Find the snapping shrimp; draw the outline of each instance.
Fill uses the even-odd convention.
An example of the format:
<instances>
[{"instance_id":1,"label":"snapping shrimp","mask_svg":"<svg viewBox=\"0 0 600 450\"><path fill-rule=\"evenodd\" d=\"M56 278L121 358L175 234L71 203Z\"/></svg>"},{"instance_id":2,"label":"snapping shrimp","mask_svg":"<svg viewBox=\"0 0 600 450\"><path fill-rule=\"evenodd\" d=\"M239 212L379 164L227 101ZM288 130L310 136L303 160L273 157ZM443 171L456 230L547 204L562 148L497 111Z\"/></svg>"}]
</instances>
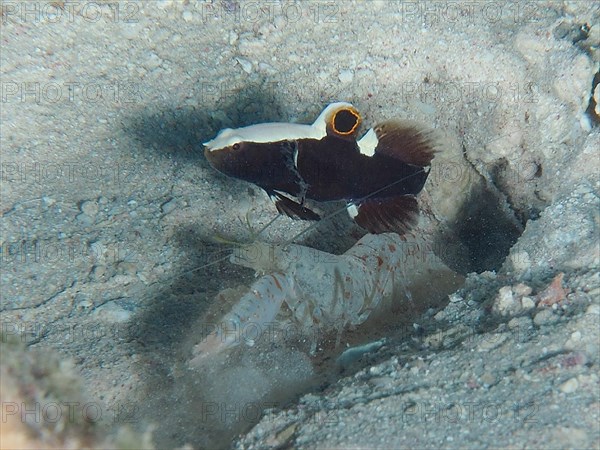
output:
<instances>
[{"instance_id":1,"label":"snapping shrimp","mask_svg":"<svg viewBox=\"0 0 600 450\"><path fill-rule=\"evenodd\" d=\"M440 273L452 277L456 275L434 254L430 244L422 238L409 235L401 236L391 233L379 235L367 234L343 255L335 255L296 244L276 245L259 242L239 249L230 257L233 263L255 269L262 276L250 286L210 334L195 347L192 366L212 355L218 354L241 344L252 346L261 335L278 323L290 320L304 336L317 336L319 332L337 332L337 345L345 327L363 324L371 315L400 297L411 298ZM315 353L318 343L315 337L311 343L311 354Z\"/></svg>"}]
</instances>

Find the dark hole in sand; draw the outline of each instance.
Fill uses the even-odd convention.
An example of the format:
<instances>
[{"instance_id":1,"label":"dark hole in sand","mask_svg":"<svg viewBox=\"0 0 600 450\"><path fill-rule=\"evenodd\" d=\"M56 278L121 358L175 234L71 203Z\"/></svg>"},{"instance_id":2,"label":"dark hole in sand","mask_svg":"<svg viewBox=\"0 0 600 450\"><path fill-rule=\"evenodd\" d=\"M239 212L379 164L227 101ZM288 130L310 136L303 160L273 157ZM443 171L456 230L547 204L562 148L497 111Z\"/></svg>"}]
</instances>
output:
<instances>
[{"instance_id":1,"label":"dark hole in sand","mask_svg":"<svg viewBox=\"0 0 600 450\"><path fill-rule=\"evenodd\" d=\"M466 265L463 269L467 272L482 272L488 270L498 270L501 266L510 249L522 233L502 207L496 195L484 186L472 192L471 201L463 205L458 220L455 225L455 231L467 252Z\"/></svg>"}]
</instances>

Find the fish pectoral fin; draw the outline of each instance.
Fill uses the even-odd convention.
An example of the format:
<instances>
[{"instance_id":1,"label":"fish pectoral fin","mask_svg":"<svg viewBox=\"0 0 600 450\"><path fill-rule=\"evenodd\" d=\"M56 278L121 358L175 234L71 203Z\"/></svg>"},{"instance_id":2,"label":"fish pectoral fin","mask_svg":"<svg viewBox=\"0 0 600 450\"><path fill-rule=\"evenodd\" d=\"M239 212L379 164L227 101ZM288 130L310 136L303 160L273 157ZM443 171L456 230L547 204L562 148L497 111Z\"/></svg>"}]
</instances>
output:
<instances>
[{"instance_id":1,"label":"fish pectoral fin","mask_svg":"<svg viewBox=\"0 0 600 450\"><path fill-rule=\"evenodd\" d=\"M390 232L395 232L401 235L406 233L417 224L419 212L417 200L413 195L401 195L397 196L382 198L372 198L352 203L347 206L348 213L358 225L365 229L370 233L375 234Z\"/></svg>"},{"instance_id":2,"label":"fish pectoral fin","mask_svg":"<svg viewBox=\"0 0 600 450\"><path fill-rule=\"evenodd\" d=\"M313 211L303 206L299 203L278 192L268 192L269 195L274 202L279 213L287 216L295 220L299 219L302 220L311 220L313 221L320 220L320 216Z\"/></svg>"}]
</instances>

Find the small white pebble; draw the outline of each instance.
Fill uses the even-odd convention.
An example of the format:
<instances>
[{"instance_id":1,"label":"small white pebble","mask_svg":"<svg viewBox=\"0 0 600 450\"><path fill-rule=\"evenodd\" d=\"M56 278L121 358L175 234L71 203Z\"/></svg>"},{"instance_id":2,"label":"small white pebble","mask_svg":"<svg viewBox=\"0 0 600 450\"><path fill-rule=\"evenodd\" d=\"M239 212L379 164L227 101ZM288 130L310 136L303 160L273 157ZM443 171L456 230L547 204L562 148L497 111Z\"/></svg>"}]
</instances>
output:
<instances>
[{"instance_id":1,"label":"small white pebble","mask_svg":"<svg viewBox=\"0 0 600 450\"><path fill-rule=\"evenodd\" d=\"M85 226L89 226L93 224L94 222L94 218L84 213L83 213L76 215L76 220L81 224Z\"/></svg>"},{"instance_id":2,"label":"small white pebble","mask_svg":"<svg viewBox=\"0 0 600 450\"><path fill-rule=\"evenodd\" d=\"M241 58L236 58L237 61L240 65L241 66L243 71L249 74L252 72L252 63L249 61L245 59Z\"/></svg>"},{"instance_id":3,"label":"small white pebble","mask_svg":"<svg viewBox=\"0 0 600 450\"><path fill-rule=\"evenodd\" d=\"M443 311L439 311L436 315L435 313L434 319L438 321L444 320L446 315L444 311L442 310Z\"/></svg>"},{"instance_id":4,"label":"small white pebble","mask_svg":"<svg viewBox=\"0 0 600 450\"><path fill-rule=\"evenodd\" d=\"M593 304L589 306L588 307L586 310L586 314L591 314L600 315L600 305L596 304Z\"/></svg>"},{"instance_id":5,"label":"small white pebble","mask_svg":"<svg viewBox=\"0 0 600 450\"><path fill-rule=\"evenodd\" d=\"M449 302L454 303L458 302L463 300L463 298L459 295L455 293L449 295Z\"/></svg>"},{"instance_id":6,"label":"small white pebble","mask_svg":"<svg viewBox=\"0 0 600 450\"><path fill-rule=\"evenodd\" d=\"M84 201L81 205L80 210L85 214L91 217L94 217L98 212L98 206L97 202L93 201Z\"/></svg>"},{"instance_id":7,"label":"small white pebble","mask_svg":"<svg viewBox=\"0 0 600 450\"><path fill-rule=\"evenodd\" d=\"M49 207L55 204L56 202L57 201L49 197L45 196L41 198L43 202L46 207Z\"/></svg>"},{"instance_id":8,"label":"small white pebble","mask_svg":"<svg viewBox=\"0 0 600 450\"><path fill-rule=\"evenodd\" d=\"M266 63L262 62L258 64L258 67L260 72L262 72L270 74L275 74L277 71L270 65Z\"/></svg>"},{"instance_id":9,"label":"small white pebble","mask_svg":"<svg viewBox=\"0 0 600 450\"><path fill-rule=\"evenodd\" d=\"M354 72L350 70L342 70L341 72L340 70L338 77L341 82L345 84L352 82L354 76Z\"/></svg>"},{"instance_id":10,"label":"small white pebble","mask_svg":"<svg viewBox=\"0 0 600 450\"><path fill-rule=\"evenodd\" d=\"M513 291L516 295L521 296L526 296L532 293L532 288L522 283L519 283L514 286L513 287Z\"/></svg>"},{"instance_id":11,"label":"small white pebble","mask_svg":"<svg viewBox=\"0 0 600 450\"><path fill-rule=\"evenodd\" d=\"M139 32L140 28L138 24L139 23L128 23L121 27L120 31L122 36L129 40L133 40L134 39L139 38Z\"/></svg>"},{"instance_id":12,"label":"small white pebble","mask_svg":"<svg viewBox=\"0 0 600 450\"><path fill-rule=\"evenodd\" d=\"M579 383L577 379L576 378L572 378L560 385L559 389L564 393L570 393L574 392L578 389L579 385Z\"/></svg>"},{"instance_id":13,"label":"small white pebble","mask_svg":"<svg viewBox=\"0 0 600 450\"><path fill-rule=\"evenodd\" d=\"M580 126L584 132L589 132L593 129L593 124L590 118L587 114L582 114L580 118Z\"/></svg>"},{"instance_id":14,"label":"small white pebble","mask_svg":"<svg viewBox=\"0 0 600 450\"><path fill-rule=\"evenodd\" d=\"M374 367L370 367L369 372L372 375L378 375L382 373L382 369L381 368L377 366L372 366Z\"/></svg>"},{"instance_id":15,"label":"small white pebble","mask_svg":"<svg viewBox=\"0 0 600 450\"><path fill-rule=\"evenodd\" d=\"M171 212L177 208L177 202L174 198L170 200L161 205L161 210L163 214L167 214Z\"/></svg>"},{"instance_id":16,"label":"small white pebble","mask_svg":"<svg viewBox=\"0 0 600 450\"><path fill-rule=\"evenodd\" d=\"M106 250L104 245L102 243L98 242L93 242L89 245L91 254L96 258L102 258Z\"/></svg>"},{"instance_id":17,"label":"small white pebble","mask_svg":"<svg viewBox=\"0 0 600 450\"><path fill-rule=\"evenodd\" d=\"M521 298L521 304L523 309L527 310L535 308L535 304L534 300L531 297L525 296Z\"/></svg>"},{"instance_id":18,"label":"small white pebble","mask_svg":"<svg viewBox=\"0 0 600 450\"><path fill-rule=\"evenodd\" d=\"M161 65L163 61L162 60L156 53L152 52L148 52L147 55L146 59L142 62L142 66L147 70L151 70L156 68L160 66Z\"/></svg>"}]
</instances>

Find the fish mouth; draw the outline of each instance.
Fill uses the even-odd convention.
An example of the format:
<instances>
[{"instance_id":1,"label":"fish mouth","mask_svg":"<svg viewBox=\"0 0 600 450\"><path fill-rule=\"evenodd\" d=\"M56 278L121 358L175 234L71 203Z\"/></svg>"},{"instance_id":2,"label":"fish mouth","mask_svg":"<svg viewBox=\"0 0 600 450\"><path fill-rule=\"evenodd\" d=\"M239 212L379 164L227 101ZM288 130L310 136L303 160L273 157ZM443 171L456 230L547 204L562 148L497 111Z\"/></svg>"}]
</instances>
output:
<instances>
[{"instance_id":1,"label":"fish mouth","mask_svg":"<svg viewBox=\"0 0 600 450\"><path fill-rule=\"evenodd\" d=\"M219 161L223 158L220 158L220 157L222 153L220 150L213 150L209 147L208 146L204 148L204 155L207 160L214 166L218 166Z\"/></svg>"},{"instance_id":2,"label":"fish mouth","mask_svg":"<svg viewBox=\"0 0 600 450\"><path fill-rule=\"evenodd\" d=\"M204 154L206 159L212 167L218 171L227 175L230 175L235 172L234 170L236 165L235 158L232 158L231 152L227 148L215 150L208 147L204 148Z\"/></svg>"}]
</instances>

